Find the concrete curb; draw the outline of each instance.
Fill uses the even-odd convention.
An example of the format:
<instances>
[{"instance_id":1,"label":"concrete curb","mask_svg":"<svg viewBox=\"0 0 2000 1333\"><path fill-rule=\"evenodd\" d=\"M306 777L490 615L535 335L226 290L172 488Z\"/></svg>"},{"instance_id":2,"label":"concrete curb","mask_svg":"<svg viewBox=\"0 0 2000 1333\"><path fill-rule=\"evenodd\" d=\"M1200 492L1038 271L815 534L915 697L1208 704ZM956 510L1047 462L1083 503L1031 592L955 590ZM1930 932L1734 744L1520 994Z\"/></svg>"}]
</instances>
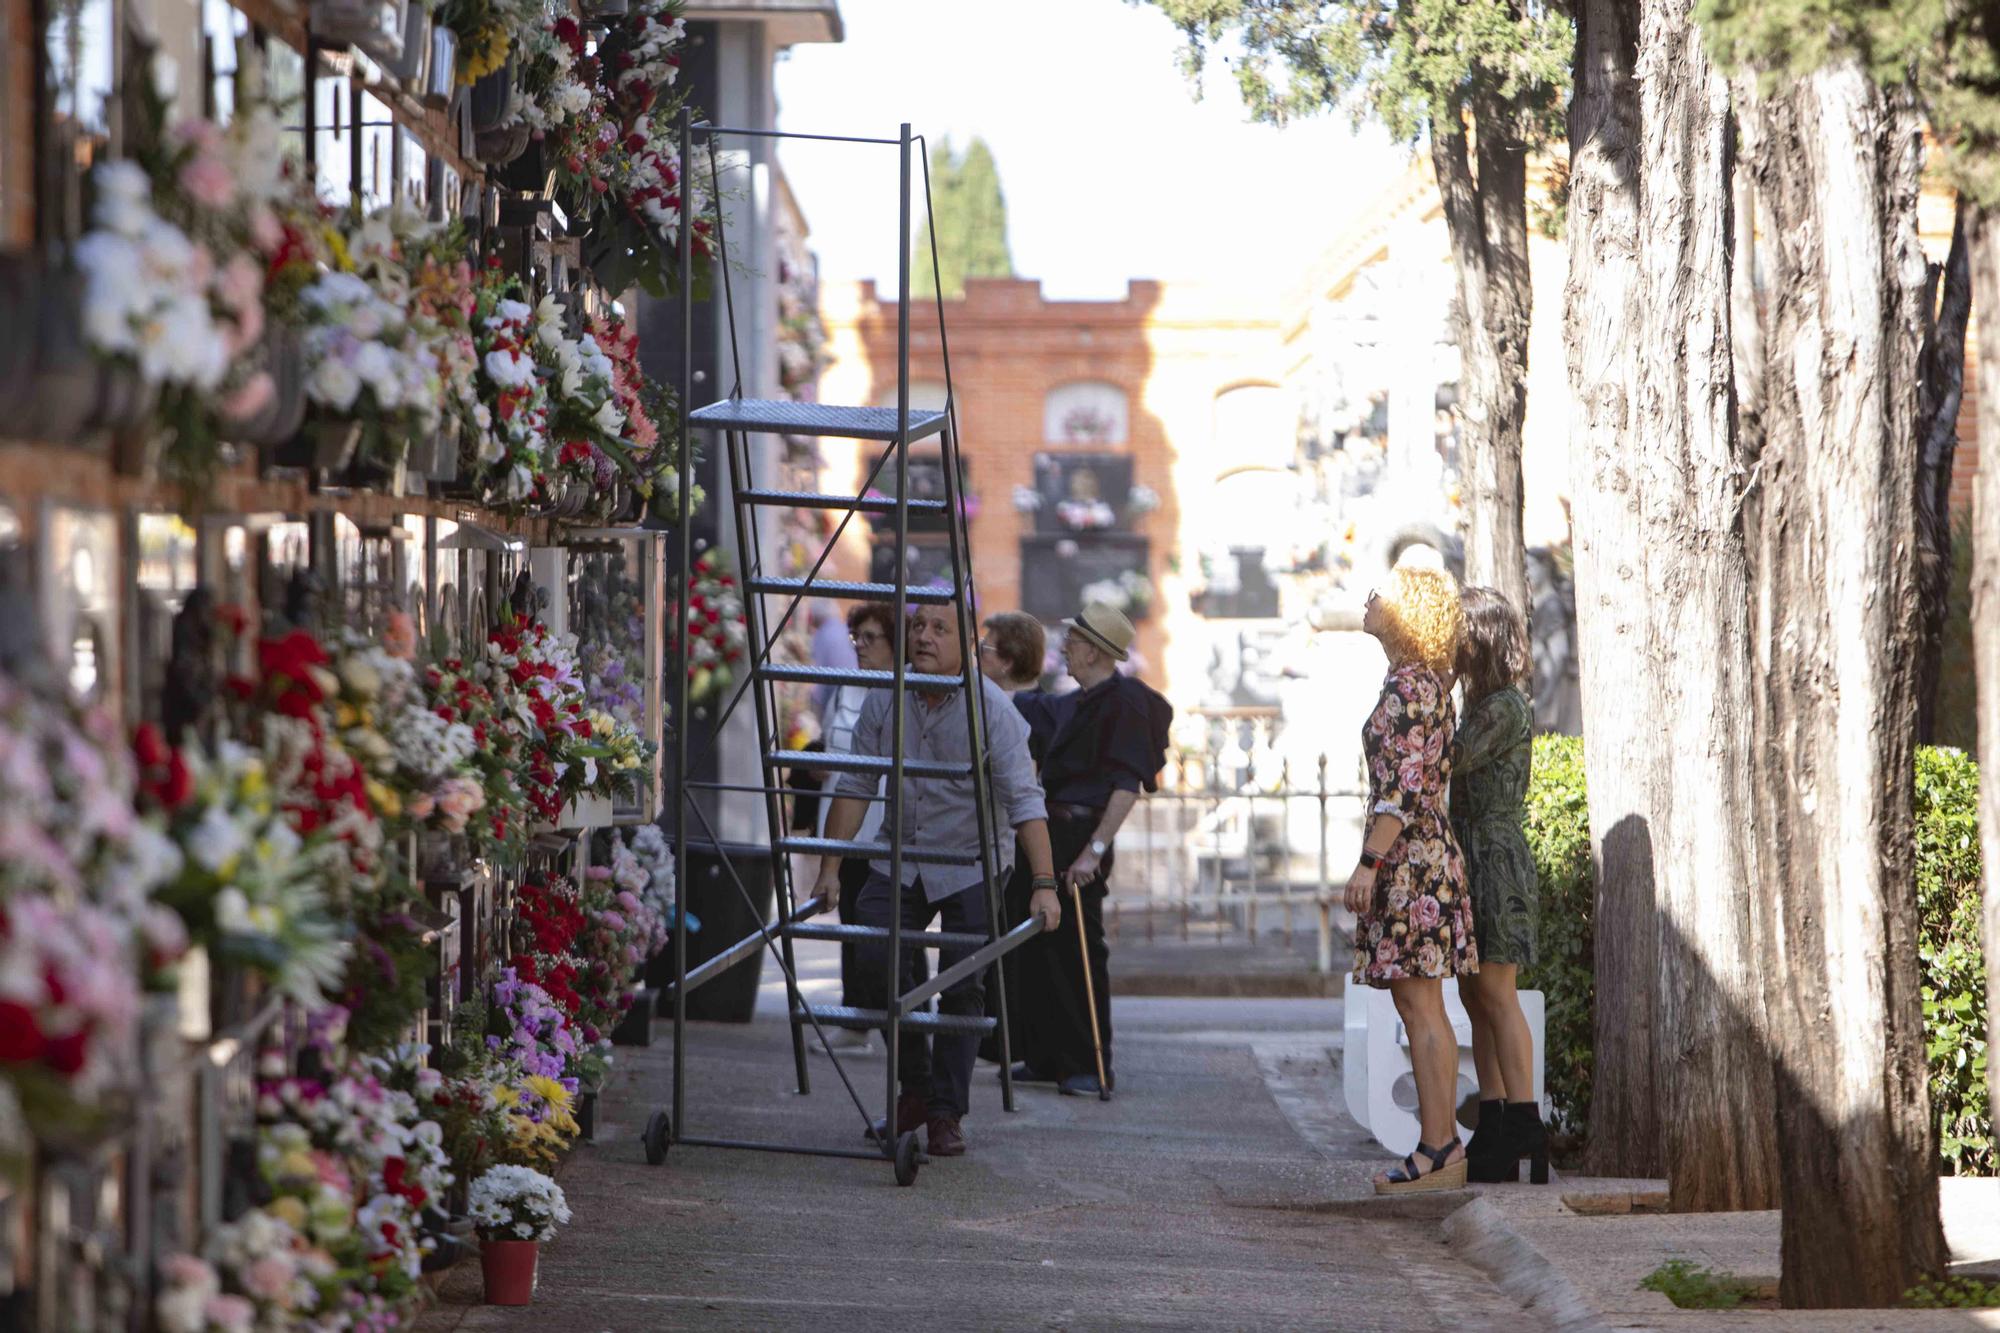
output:
<instances>
[{"instance_id":1,"label":"concrete curb","mask_svg":"<svg viewBox=\"0 0 2000 1333\"><path fill-rule=\"evenodd\" d=\"M1592 1305L1542 1252L1522 1235L1498 1208L1484 1198L1476 1197L1445 1218L1441 1233L1456 1255L1482 1271L1495 1286L1562 1333L1592 1333L1609 1328Z\"/></svg>"}]
</instances>

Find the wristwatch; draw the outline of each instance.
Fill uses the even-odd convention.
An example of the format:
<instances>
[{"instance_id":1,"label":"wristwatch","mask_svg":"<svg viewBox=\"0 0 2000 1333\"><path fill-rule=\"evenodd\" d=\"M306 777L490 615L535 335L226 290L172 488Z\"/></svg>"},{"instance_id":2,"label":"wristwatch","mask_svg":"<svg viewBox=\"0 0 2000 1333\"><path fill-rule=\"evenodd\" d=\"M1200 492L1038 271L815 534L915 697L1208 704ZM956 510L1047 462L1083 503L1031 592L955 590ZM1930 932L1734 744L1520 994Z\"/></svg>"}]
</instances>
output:
<instances>
[{"instance_id":1,"label":"wristwatch","mask_svg":"<svg viewBox=\"0 0 2000 1333\"><path fill-rule=\"evenodd\" d=\"M1093 839L1089 844L1089 850L1091 854L1101 859L1109 849L1109 844L1100 839Z\"/></svg>"}]
</instances>

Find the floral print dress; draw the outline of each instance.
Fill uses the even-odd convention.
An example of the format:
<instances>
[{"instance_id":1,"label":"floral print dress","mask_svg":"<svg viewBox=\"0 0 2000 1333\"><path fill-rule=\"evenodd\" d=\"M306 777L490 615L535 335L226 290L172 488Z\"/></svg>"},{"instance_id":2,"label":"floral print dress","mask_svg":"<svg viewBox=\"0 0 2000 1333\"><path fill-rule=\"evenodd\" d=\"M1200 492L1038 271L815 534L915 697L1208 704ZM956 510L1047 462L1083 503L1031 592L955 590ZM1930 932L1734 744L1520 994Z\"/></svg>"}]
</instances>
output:
<instances>
[{"instance_id":1,"label":"floral print dress","mask_svg":"<svg viewBox=\"0 0 2000 1333\"><path fill-rule=\"evenodd\" d=\"M1369 814L1400 817L1404 826L1377 869L1375 901L1357 922L1354 979L1377 988L1402 979L1451 977L1478 971L1478 954L1463 858L1446 813L1455 717L1449 693L1439 676L1419 662L1406 662L1390 669L1379 701L1364 729L1363 742L1370 783Z\"/></svg>"}]
</instances>

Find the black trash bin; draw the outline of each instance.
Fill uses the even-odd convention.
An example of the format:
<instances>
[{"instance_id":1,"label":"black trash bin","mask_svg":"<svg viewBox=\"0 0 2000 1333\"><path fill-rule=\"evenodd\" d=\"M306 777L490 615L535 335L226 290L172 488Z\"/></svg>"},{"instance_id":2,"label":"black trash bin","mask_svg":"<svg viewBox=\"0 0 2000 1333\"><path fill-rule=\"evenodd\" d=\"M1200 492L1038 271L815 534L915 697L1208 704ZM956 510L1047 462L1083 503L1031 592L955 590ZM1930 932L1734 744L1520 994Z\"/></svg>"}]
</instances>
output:
<instances>
[{"instance_id":1,"label":"black trash bin","mask_svg":"<svg viewBox=\"0 0 2000 1333\"><path fill-rule=\"evenodd\" d=\"M683 909L701 924L687 936L687 968L691 973L700 963L723 952L772 921L776 901L769 848L739 843L719 843L689 838L687 876L679 894ZM688 993L686 1012L689 1019L744 1023L753 1019L765 950L762 946L739 963ZM648 981L659 988L659 1013L672 1015L672 940L648 968ZM731 867L754 905L754 912L729 875Z\"/></svg>"}]
</instances>

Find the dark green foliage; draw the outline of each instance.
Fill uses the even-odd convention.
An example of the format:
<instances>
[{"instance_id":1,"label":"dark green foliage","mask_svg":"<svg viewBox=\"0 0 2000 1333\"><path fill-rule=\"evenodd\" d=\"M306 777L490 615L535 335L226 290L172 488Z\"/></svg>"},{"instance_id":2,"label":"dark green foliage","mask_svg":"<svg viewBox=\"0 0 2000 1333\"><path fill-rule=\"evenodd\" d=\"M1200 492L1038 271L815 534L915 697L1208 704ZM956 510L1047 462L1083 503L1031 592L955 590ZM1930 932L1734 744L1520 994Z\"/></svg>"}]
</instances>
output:
<instances>
[{"instance_id":1,"label":"dark green foliage","mask_svg":"<svg viewBox=\"0 0 2000 1333\"><path fill-rule=\"evenodd\" d=\"M1520 976L1522 988L1542 990L1545 1000L1545 1087L1552 1109L1550 1127L1558 1133L1581 1136L1587 1125L1590 1106L1594 992L1592 917L1594 881L1582 743L1577 737L1542 735L1534 740L1533 774L1526 802L1526 834L1536 865L1539 886L1538 963Z\"/></svg>"},{"instance_id":2,"label":"dark green foliage","mask_svg":"<svg viewBox=\"0 0 2000 1333\"><path fill-rule=\"evenodd\" d=\"M347 1042L352 1049L365 1054L380 1051L406 1039L415 1020L427 1001L428 982L438 973L437 948L425 942L427 927L416 915L429 909L404 886L394 884L384 892L382 901L361 914L342 1001L348 1007Z\"/></svg>"},{"instance_id":3,"label":"dark green foliage","mask_svg":"<svg viewBox=\"0 0 2000 1333\"><path fill-rule=\"evenodd\" d=\"M1191 79L1200 77L1212 48L1232 38L1241 43L1241 54L1228 60L1245 103L1256 118L1280 124L1294 117L1340 107L1355 119L1376 118L1399 140L1413 143L1428 135L1433 121L1458 116L1470 102L1511 106L1522 117L1518 132L1531 150L1558 131L1574 44L1574 27L1560 6L1499 0L1395 0L1391 3L1337 3L1324 0L1148 0L1175 22L1187 39L1181 62Z\"/></svg>"},{"instance_id":4,"label":"dark green foliage","mask_svg":"<svg viewBox=\"0 0 2000 1333\"><path fill-rule=\"evenodd\" d=\"M1992 1117L1988 1106L1985 973L1980 936L1980 850L1977 825L1979 771L1971 758L1956 750L1925 748L1918 752L1916 788L1916 843L1922 992L1932 1108L1938 1124L1941 1168L1949 1173L1988 1175L1996 1170Z\"/></svg>"},{"instance_id":5,"label":"dark green foliage","mask_svg":"<svg viewBox=\"0 0 2000 1333\"><path fill-rule=\"evenodd\" d=\"M1687 1309L1735 1309L1756 1293L1756 1285L1742 1279L1718 1273L1683 1259L1674 1259L1664 1263L1640 1281L1639 1288L1663 1293L1676 1307Z\"/></svg>"},{"instance_id":6,"label":"dark green foliage","mask_svg":"<svg viewBox=\"0 0 2000 1333\"><path fill-rule=\"evenodd\" d=\"M1931 1099L1940 1130L1940 1169L1955 1174L1991 1174L1999 1170L1987 1093L1985 974L1980 942L1980 851L1977 832L1978 768L1969 757L1955 750L1925 747L1918 751L1915 812L1921 960ZM1540 892L1539 963L1521 976L1522 987L1542 991L1546 1002L1545 1087L1552 1107L1551 1128L1568 1135L1586 1131L1590 1107L1594 994L1592 917L1594 886L1581 741L1546 735L1535 740L1533 776L1527 799L1527 836L1536 861Z\"/></svg>"},{"instance_id":7,"label":"dark green foliage","mask_svg":"<svg viewBox=\"0 0 2000 1333\"><path fill-rule=\"evenodd\" d=\"M967 277L1012 277L1013 271L1007 237L1006 207L995 162L984 140L974 137L962 156L955 155L947 138L931 148L929 172L931 215L923 224L912 255L912 295L927 298L937 295L940 278L946 299L962 298ZM934 226L937 246L937 273L933 273L931 247Z\"/></svg>"}]
</instances>

